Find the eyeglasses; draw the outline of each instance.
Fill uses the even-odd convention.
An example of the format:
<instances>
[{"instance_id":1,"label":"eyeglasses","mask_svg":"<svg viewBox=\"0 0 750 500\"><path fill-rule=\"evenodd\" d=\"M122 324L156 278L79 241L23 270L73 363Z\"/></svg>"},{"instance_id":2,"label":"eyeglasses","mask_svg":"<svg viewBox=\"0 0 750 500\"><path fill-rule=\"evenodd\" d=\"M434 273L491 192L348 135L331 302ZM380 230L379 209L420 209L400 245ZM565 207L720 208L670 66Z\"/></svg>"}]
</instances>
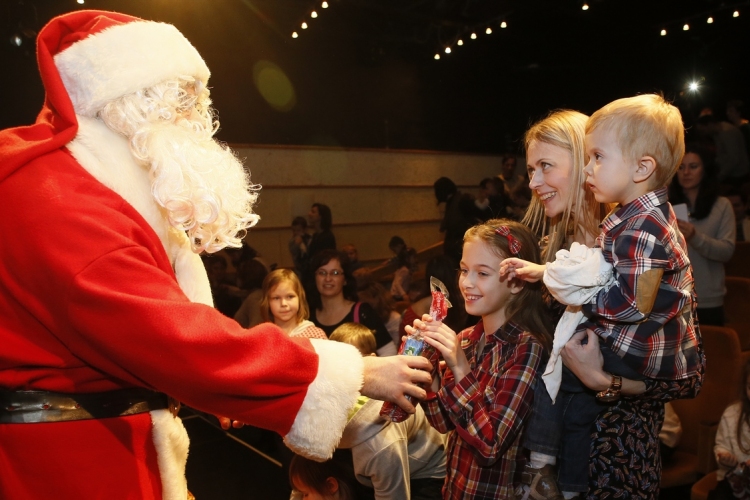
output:
<instances>
[{"instance_id":1,"label":"eyeglasses","mask_svg":"<svg viewBox=\"0 0 750 500\"><path fill-rule=\"evenodd\" d=\"M327 271L323 269L320 269L316 271L316 275L324 278L330 275L334 277L343 276L344 274L343 270L339 270L335 269L331 271Z\"/></svg>"}]
</instances>

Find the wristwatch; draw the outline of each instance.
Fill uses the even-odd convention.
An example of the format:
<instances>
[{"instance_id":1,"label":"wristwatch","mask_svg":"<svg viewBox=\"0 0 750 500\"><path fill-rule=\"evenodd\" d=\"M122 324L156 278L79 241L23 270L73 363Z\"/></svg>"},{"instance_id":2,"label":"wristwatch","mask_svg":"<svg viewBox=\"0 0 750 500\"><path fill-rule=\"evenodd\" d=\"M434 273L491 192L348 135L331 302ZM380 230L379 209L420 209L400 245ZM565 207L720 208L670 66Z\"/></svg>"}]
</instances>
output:
<instances>
[{"instance_id":1,"label":"wristwatch","mask_svg":"<svg viewBox=\"0 0 750 500\"><path fill-rule=\"evenodd\" d=\"M615 402L619 400L621 395L622 381L622 376L612 375L610 376L612 377L610 386L606 390L598 392L596 395L597 399L602 402L607 403Z\"/></svg>"}]
</instances>

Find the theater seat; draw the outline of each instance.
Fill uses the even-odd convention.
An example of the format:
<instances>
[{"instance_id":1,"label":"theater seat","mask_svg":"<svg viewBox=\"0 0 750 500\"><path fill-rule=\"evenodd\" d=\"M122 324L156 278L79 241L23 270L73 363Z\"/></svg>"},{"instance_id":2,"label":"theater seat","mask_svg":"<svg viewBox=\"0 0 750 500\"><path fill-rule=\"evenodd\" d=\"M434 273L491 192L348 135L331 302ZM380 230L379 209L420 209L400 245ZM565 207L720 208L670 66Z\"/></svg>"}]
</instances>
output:
<instances>
[{"instance_id":1,"label":"theater seat","mask_svg":"<svg viewBox=\"0 0 750 500\"><path fill-rule=\"evenodd\" d=\"M725 274L728 276L750 278L750 242L736 242L734 254L730 260L725 263Z\"/></svg>"},{"instance_id":2,"label":"theater seat","mask_svg":"<svg viewBox=\"0 0 750 500\"><path fill-rule=\"evenodd\" d=\"M750 360L750 322L748 322L748 307L750 304L750 279L746 278L731 276L727 276L725 280L725 284L727 291L724 301L724 306L726 318L726 326L735 330L738 336L744 361Z\"/></svg>"},{"instance_id":3,"label":"theater seat","mask_svg":"<svg viewBox=\"0 0 750 500\"><path fill-rule=\"evenodd\" d=\"M681 440L668 463L664 464L661 481L661 488L665 488L693 484L701 477L716 468L713 452L716 431L723 411L736 398L742 364L739 341L736 332L730 328L724 327L700 326L706 358L705 376L702 390L696 398L673 401L673 406L680 419L683 430Z\"/></svg>"}]
</instances>

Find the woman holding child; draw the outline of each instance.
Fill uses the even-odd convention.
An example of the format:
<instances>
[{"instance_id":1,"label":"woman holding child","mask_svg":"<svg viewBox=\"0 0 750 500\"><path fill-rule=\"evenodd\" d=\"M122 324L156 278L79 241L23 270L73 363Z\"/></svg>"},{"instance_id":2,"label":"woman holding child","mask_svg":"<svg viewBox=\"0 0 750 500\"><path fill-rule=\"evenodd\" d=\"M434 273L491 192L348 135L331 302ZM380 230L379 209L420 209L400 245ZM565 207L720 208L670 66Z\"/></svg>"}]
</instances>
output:
<instances>
[{"instance_id":1,"label":"woman holding child","mask_svg":"<svg viewBox=\"0 0 750 500\"><path fill-rule=\"evenodd\" d=\"M704 360L699 334L693 328L692 274L683 256L686 247L683 237L675 232L676 220L666 201L666 186L671 170L676 168L682 156L682 127L678 112L657 96L640 96L597 111L598 123L593 128L584 115L571 111L558 111L533 126L526 135L528 170L534 199L523 221L545 238L543 260L552 264L558 250L567 249L575 242L589 247L602 246L602 253L617 265L618 285L603 291L604 297L619 294L618 301L628 294L627 285L638 281L645 284L633 286L633 303L621 306L635 311L625 320L606 298L584 306L590 317L559 353L572 378L584 386L594 404L593 423L589 423L588 465L584 471L584 484L564 483L565 498L573 498L582 493L585 498L657 498L661 471L658 435L664 416L664 401L695 396L701 386ZM526 474L528 499L563 498L556 485L557 478L552 469L556 455L565 464L567 451L558 449L560 436L536 433L528 429L525 445L532 450L531 463ZM542 278L545 267L507 258L500 273L534 282ZM637 254L651 251L665 241L671 242L659 268L642 273L638 266L627 272L627 265L652 262ZM628 360L644 360L637 377L605 372L604 356L617 363L618 357ZM623 248L606 239L597 241L600 232L615 233L626 226L629 232L620 241L639 231L642 239L633 238L630 260L622 258ZM611 340L599 348L599 338L621 339L624 331L630 340L641 341L635 323L654 329L636 346L614 348ZM647 212L653 215L653 230L634 228L627 222ZM663 338L674 339L669 363L651 342ZM660 152L648 153L661 159L639 153L646 134ZM598 229L607 209L604 202L621 204ZM655 356L661 360L656 376L651 370ZM642 275L657 276L646 286ZM536 394L546 391L545 384L539 382ZM585 182L593 183L594 190L584 189ZM535 396L535 413L542 398ZM664 288L675 296L664 297ZM652 130L644 130L643 123L649 123Z\"/></svg>"}]
</instances>

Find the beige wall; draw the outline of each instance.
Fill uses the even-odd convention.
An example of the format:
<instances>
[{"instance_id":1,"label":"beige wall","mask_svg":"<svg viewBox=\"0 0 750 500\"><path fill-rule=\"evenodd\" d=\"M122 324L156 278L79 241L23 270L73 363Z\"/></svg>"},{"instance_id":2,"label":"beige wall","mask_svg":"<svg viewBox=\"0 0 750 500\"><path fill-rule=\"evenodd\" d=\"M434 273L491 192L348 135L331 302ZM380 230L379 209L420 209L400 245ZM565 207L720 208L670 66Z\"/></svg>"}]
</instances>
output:
<instances>
[{"instance_id":1,"label":"beige wall","mask_svg":"<svg viewBox=\"0 0 750 500\"><path fill-rule=\"evenodd\" d=\"M298 215L306 216L312 203L318 202L330 205L333 216L333 230L339 247L349 242L357 246L361 260L376 261L390 257L387 243L391 236L400 235L408 244L420 250L442 239L438 229L441 216L431 185L438 177L450 177L462 190L473 193L481 179L499 174L500 158L496 156L445 153L378 150L347 150L328 148L298 147L234 146L236 152L250 170L252 182L262 185L256 211L261 217L259 224L250 231L246 241L259 251L266 261L284 267L292 266L287 246L291 220Z\"/></svg>"}]
</instances>

